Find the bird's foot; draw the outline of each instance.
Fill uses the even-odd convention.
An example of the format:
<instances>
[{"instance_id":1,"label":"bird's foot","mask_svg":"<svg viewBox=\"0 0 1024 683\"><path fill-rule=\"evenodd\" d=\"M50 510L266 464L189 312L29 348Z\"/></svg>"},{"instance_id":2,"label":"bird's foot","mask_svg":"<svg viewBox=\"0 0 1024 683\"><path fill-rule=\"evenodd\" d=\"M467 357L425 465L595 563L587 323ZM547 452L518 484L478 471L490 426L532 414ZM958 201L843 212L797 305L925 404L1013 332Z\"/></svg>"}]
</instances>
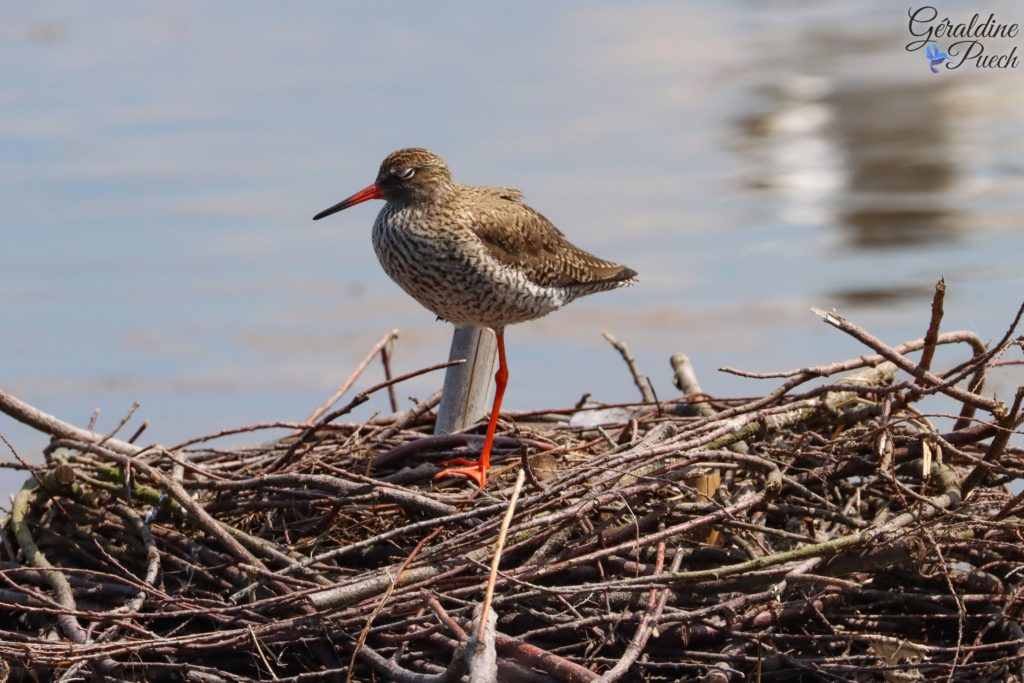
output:
<instances>
[{"instance_id":1,"label":"bird's foot","mask_svg":"<svg viewBox=\"0 0 1024 683\"><path fill-rule=\"evenodd\" d=\"M479 460L471 459L460 457L453 458L442 460L442 463L446 467L454 465L463 465L467 466L471 465L479 467Z\"/></svg>"},{"instance_id":2,"label":"bird's foot","mask_svg":"<svg viewBox=\"0 0 1024 683\"><path fill-rule=\"evenodd\" d=\"M444 465L455 464L465 465L461 467L447 467L435 475L433 479L436 480L446 477L453 476L463 476L473 480L481 490L486 486L486 471L481 467L479 462L460 458L456 458L451 460L445 461Z\"/></svg>"}]
</instances>

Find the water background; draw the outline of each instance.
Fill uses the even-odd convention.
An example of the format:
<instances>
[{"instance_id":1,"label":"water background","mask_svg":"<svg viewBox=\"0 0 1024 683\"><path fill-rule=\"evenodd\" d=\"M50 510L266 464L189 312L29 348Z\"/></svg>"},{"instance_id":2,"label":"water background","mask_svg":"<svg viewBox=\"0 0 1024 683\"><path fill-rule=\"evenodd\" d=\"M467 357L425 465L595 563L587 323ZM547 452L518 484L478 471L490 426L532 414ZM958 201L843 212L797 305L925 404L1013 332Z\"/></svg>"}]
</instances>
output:
<instances>
[{"instance_id":1,"label":"water background","mask_svg":"<svg viewBox=\"0 0 1024 683\"><path fill-rule=\"evenodd\" d=\"M907 6L887 2L643 3L575 2L472 6L459 3L9 3L0 26L0 387L79 426L100 408L97 431L110 429L134 400L151 425L142 441L170 444L220 428L273 420L299 420L333 391L377 339L397 326L396 373L446 359L451 332L386 279L373 256L369 232L377 207L368 203L314 224L310 216L371 182L382 157L400 146L426 146L443 155L460 181L517 187L577 244L638 270L640 286L583 299L552 317L508 329L511 381L505 406L518 409L569 406L585 392L610 403L637 396L625 366L600 335L605 328L629 344L662 398L674 395L668 357L680 350L692 356L705 389L718 395L753 395L775 387L715 372L720 365L771 371L848 358L865 350L809 313L810 306L836 309L890 343L921 337L927 325L932 286L943 275L948 284L944 330L971 329L986 339L1000 338L1024 295L1021 259L1024 249L1024 70L961 69L931 74L923 52L908 53ZM0 429L22 456L35 461L46 438L0 416ZM440 385L440 373L400 386L399 398L427 396ZM995 375L989 389L1009 398L1024 374L1012 367ZM1003 22L1024 21L1024 8L1012 3L987 4ZM965 22L975 5L947 2L940 13ZM11 491L24 477L0 470L0 490ZM1021 40L992 41L989 50L1007 52ZM381 396L356 417L389 409ZM356 389L382 379L375 365ZM939 356L938 366L964 356L958 351Z\"/></svg>"}]
</instances>

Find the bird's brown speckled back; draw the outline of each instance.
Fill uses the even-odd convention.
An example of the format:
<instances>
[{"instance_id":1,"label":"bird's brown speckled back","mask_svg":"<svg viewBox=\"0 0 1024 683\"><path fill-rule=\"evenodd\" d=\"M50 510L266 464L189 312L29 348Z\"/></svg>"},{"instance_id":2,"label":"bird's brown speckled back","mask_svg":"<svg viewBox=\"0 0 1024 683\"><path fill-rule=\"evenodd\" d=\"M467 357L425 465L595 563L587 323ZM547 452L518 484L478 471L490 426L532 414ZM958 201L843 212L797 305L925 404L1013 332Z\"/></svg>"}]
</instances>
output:
<instances>
[{"instance_id":1,"label":"bird's brown speckled back","mask_svg":"<svg viewBox=\"0 0 1024 683\"><path fill-rule=\"evenodd\" d=\"M378 216L373 228L373 243L379 260L389 276L420 303L442 318L458 324L474 324L501 330L504 326L541 317L581 296L635 283L635 270L601 259L572 244L542 215L524 203L522 193L513 189L467 185L453 181L446 162L427 150L413 147L390 154L382 164L376 181L387 203Z\"/></svg>"}]
</instances>

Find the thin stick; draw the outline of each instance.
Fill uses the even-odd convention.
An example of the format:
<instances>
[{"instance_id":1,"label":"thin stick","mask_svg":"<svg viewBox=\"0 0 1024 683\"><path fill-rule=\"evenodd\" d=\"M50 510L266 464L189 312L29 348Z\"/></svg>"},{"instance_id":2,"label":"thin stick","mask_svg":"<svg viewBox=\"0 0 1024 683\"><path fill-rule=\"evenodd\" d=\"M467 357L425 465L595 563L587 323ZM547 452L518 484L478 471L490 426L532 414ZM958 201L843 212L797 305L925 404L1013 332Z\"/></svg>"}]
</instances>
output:
<instances>
[{"instance_id":1,"label":"thin stick","mask_svg":"<svg viewBox=\"0 0 1024 683\"><path fill-rule=\"evenodd\" d=\"M390 425L375 436L375 440L379 443L385 441L406 428L414 422L421 418L438 405L441 399L441 392L437 391L429 397L419 402L407 411L395 418L391 425Z\"/></svg>"},{"instance_id":2,"label":"thin stick","mask_svg":"<svg viewBox=\"0 0 1024 683\"><path fill-rule=\"evenodd\" d=\"M525 470L519 469L511 498L500 528L496 547L492 561L484 599L480 615L480 624L477 638L482 641L486 634L489 612L493 596L499 565L507 534L514 512L516 504L525 480Z\"/></svg>"},{"instance_id":3,"label":"thin stick","mask_svg":"<svg viewBox=\"0 0 1024 683\"><path fill-rule=\"evenodd\" d=\"M276 429L287 429L291 430L302 429L307 427L306 423L286 422L268 422L222 429L214 433L191 438L175 445L167 449L176 452L188 447L203 443L238 434L263 430Z\"/></svg>"},{"instance_id":4,"label":"thin stick","mask_svg":"<svg viewBox=\"0 0 1024 683\"><path fill-rule=\"evenodd\" d=\"M350 411L369 400L370 396L381 389L388 387L400 382L437 370L464 363L462 359L437 364L395 377L380 383L356 395L348 404L321 417L315 423L307 425L305 429L284 454L277 458L269 467L269 471L275 471L288 464L294 459L300 447L308 442L318 429Z\"/></svg>"},{"instance_id":5,"label":"thin stick","mask_svg":"<svg viewBox=\"0 0 1024 683\"><path fill-rule=\"evenodd\" d=\"M131 436L128 440L128 443L134 444L135 442L149 426L149 420L144 420Z\"/></svg>"},{"instance_id":6,"label":"thin stick","mask_svg":"<svg viewBox=\"0 0 1024 683\"><path fill-rule=\"evenodd\" d=\"M375 385L356 395L349 404L328 414L320 419L313 427L329 423L335 419L349 412L354 408L368 400L371 395L384 388L390 387L398 383L441 369L463 364L465 360L459 359L436 364L398 376Z\"/></svg>"},{"instance_id":7,"label":"thin stick","mask_svg":"<svg viewBox=\"0 0 1024 683\"><path fill-rule=\"evenodd\" d=\"M90 430L80 428L42 411L4 391L0 389L0 410L20 422L57 438L69 438L92 444L96 443L100 437ZM134 455L140 451L139 447L133 445L115 438L109 438L104 443L104 447L122 454Z\"/></svg>"},{"instance_id":8,"label":"thin stick","mask_svg":"<svg viewBox=\"0 0 1024 683\"><path fill-rule=\"evenodd\" d=\"M863 355L853 359L817 366L771 372L755 372L724 366L719 368L719 371L743 377L755 379L789 378L798 376L823 377L867 366L876 366L886 359L881 354L868 356ZM945 344L966 343L971 346L976 360L985 354L987 350L986 345L975 332L964 330L940 334L937 338L936 344ZM904 354L923 349L926 340L921 338L892 347L897 353Z\"/></svg>"},{"instance_id":9,"label":"thin stick","mask_svg":"<svg viewBox=\"0 0 1024 683\"><path fill-rule=\"evenodd\" d=\"M139 407L139 403L133 402L123 417L119 421L112 430L107 433L98 443L102 445L108 440L112 438L124 427L134 414Z\"/></svg>"},{"instance_id":10,"label":"thin stick","mask_svg":"<svg viewBox=\"0 0 1024 683\"><path fill-rule=\"evenodd\" d=\"M355 660L364 646L367 637L374 621L381 612L401 580L403 574L426 544L440 533L443 528L437 528L419 541L401 564L396 573L394 580L389 582L388 586L378 603L367 619L365 624L359 635L351 656L346 682L351 681L354 668Z\"/></svg>"},{"instance_id":11,"label":"thin stick","mask_svg":"<svg viewBox=\"0 0 1024 683\"><path fill-rule=\"evenodd\" d=\"M607 672L599 679L599 683L611 683L621 678L629 669L643 651L649 638L656 626L667 600L667 590L663 589L651 588L649 594L647 608L633 637L620 659L611 670ZM660 542L657 548L654 575L659 575L663 572L665 553L665 542ZM683 555L677 548L671 571L678 571Z\"/></svg>"},{"instance_id":12,"label":"thin stick","mask_svg":"<svg viewBox=\"0 0 1024 683\"><path fill-rule=\"evenodd\" d=\"M641 394L642 398L645 403L655 403L655 398L650 387L638 367L636 360L629 350L626 344L618 340L609 331L603 331L603 336L620 354L626 363L634 382Z\"/></svg>"},{"instance_id":13,"label":"thin stick","mask_svg":"<svg viewBox=\"0 0 1024 683\"><path fill-rule=\"evenodd\" d=\"M255 632L250 624L249 629L256 651L268 672L269 672L273 680L279 680L279 678L264 654L263 649Z\"/></svg>"},{"instance_id":14,"label":"thin stick","mask_svg":"<svg viewBox=\"0 0 1024 683\"><path fill-rule=\"evenodd\" d=\"M702 417L713 417L716 413L715 409L711 406L706 397L697 378L691 361L685 353L676 353L671 357L670 362L674 372L675 385L686 397L693 397L686 402Z\"/></svg>"},{"instance_id":15,"label":"thin stick","mask_svg":"<svg viewBox=\"0 0 1024 683\"><path fill-rule=\"evenodd\" d=\"M314 410L303 422L307 425L312 425L324 415L352 386L358 379L377 355L394 339L398 337L398 329L393 329L381 338L371 349L351 374L326 401Z\"/></svg>"},{"instance_id":16,"label":"thin stick","mask_svg":"<svg viewBox=\"0 0 1024 683\"><path fill-rule=\"evenodd\" d=\"M949 384L942 379L923 369L888 345L850 321L835 313L812 307L812 311L825 322L847 333L865 344L909 374L934 387L939 387L939 391L961 402L985 409L997 416L1005 416L1007 407L1001 402Z\"/></svg>"},{"instance_id":17,"label":"thin stick","mask_svg":"<svg viewBox=\"0 0 1024 683\"><path fill-rule=\"evenodd\" d=\"M387 380L391 380L393 376L391 365L391 358L393 353L394 343L394 337L388 343L384 345L380 352L385 378ZM388 394L392 412L397 413L399 409L395 388L393 384L388 386Z\"/></svg>"},{"instance_id":18,"label":"thin stick","mask_svg":"<svg viewBox=\"0 0 1024 683\"><path fill-rule=\"evenodd\" d=\"M543 492L547 490L545 485L536 477L530 466L527 447L524 443L520 448L520 456L521 470L525 473L526 477L535 488Z\"/></svg>"},{"instance_id":19,"label":"thin stick","mask_svg":"<svg viewBox=\"0 0 1024 683\"><path fill-rule=\"evenodd\" d=\"M931 307L931 316L928 328L924 338L925 341L919 366L924 371L929 371L937 344L939 329L943 314L943 305L946 288L944 278L940 278L936 285ZM918 377L915 384L925 387L926 383L923 377Z\"/></svg>"},{"instance_id":20,"label":"thin stick","mask_svg":"<svg viewBox=\"0 0 1024 683\"><path fill-rule=\"evenodd\" d=\"M1024 386L1020 386L1017 390L1012 407L1007 415L999 419L1000 430L993 439L983 458L983 463L992 463L997 461L1005 448L1020 422L1021 405L1024 400ZM983 464L977 464L964 480L961 488L964 498L982 481L988 472L988 468Z\"/></svg>"}]
</instances>

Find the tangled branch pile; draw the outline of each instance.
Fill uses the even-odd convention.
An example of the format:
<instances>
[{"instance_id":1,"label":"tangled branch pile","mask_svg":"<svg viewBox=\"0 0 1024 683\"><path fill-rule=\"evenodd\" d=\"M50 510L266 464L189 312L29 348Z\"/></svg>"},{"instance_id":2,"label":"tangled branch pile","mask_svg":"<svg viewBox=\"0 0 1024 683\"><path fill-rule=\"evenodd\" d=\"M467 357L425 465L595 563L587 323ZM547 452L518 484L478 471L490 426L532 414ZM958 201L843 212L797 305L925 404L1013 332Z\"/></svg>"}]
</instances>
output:
<instances>
[{"instance_id":1,"label":"tangled branch pile","mask_svg":"<svg viewBox=\"0 0 1024 683\"><path fill-rule=\"evenodd\" d=\"M938 333L938 314L924 339L890 347L839 316L821 313L825 321L860 339L875 355L772 375L782 385L759 399L722 402L697 393L684 357L673 358L682 397L665 402L506 415L493 478L484 492L460 482L433 484L440 459L476 453L479 435L430 436L436 397L395 416L359 424L341 423L344 408L309 424L287 425L291 436L262 446L224 452L203 438L174 448L142 447L65 424L5 395L2 410L53 435L44 466L33 469L0 532L0 680L291 681L344 680L446 681L738 680L1024 680L1024 558L1018 502L1006 485L1024 477L1024 453L1008 441L1021 422L1021 391L1009 406L985 394L984 379L1021 340L1011 331L989 349L971 332ZM969 349L969 358L951 369L931 370L932 353L943 344ZM955 407L947 417L926 414L916 406L934 396ZM514 488L519 495L507 530L501 531ZM490 571L499 536L504 543L497 572ZM494 600L481 609L491 578Z\"/></svg>"}]
</instances>

